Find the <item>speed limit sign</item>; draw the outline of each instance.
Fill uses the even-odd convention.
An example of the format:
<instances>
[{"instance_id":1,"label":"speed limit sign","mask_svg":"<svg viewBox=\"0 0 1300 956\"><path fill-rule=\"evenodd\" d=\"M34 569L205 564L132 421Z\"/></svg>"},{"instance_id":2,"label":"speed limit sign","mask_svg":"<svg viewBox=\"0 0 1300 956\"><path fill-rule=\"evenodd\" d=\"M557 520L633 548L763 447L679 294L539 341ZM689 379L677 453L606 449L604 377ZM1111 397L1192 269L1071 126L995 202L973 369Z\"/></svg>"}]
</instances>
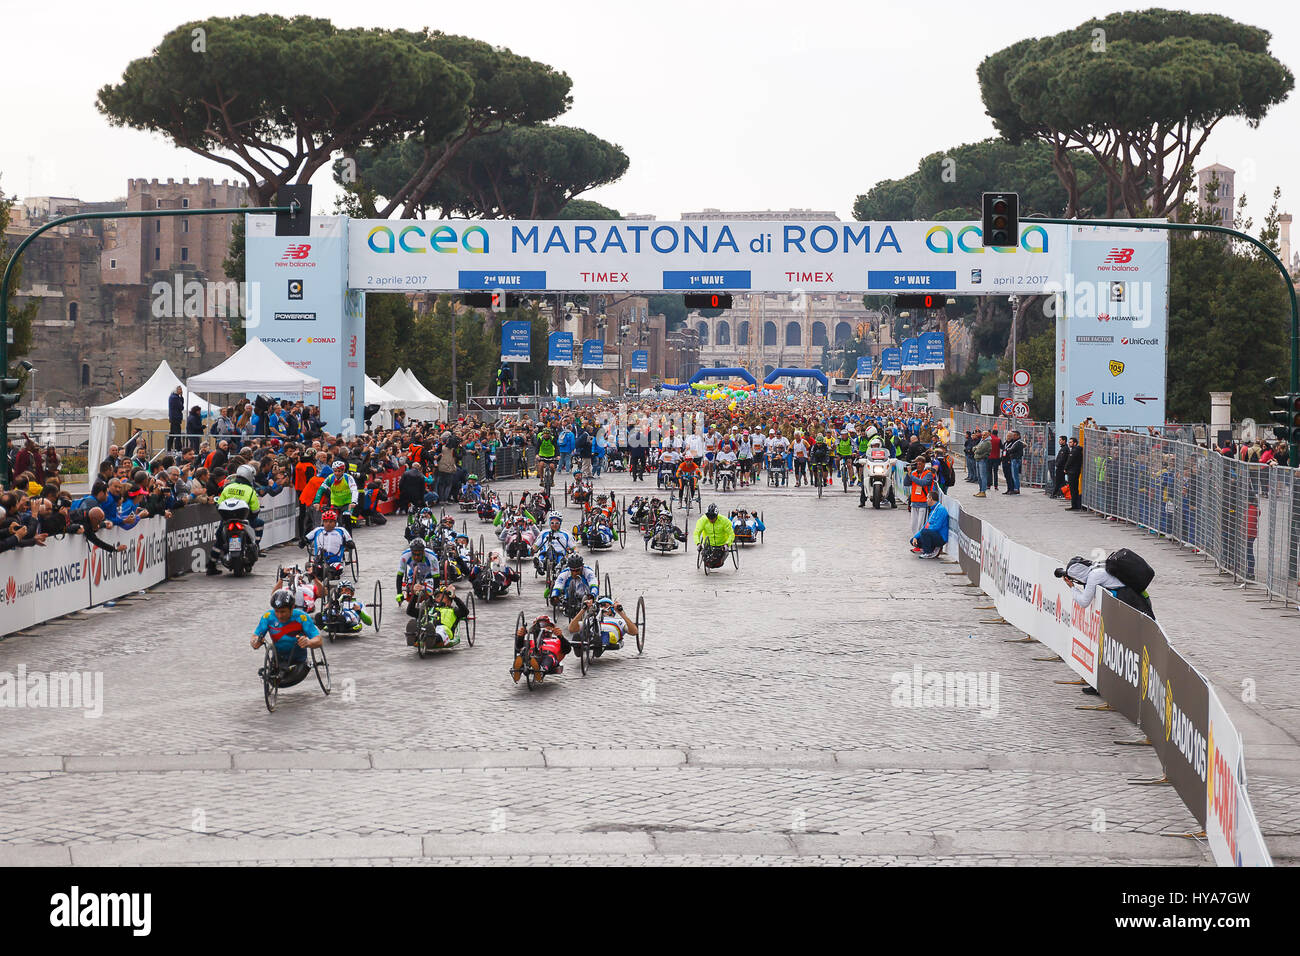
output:
<instances>
[{"instance_id":1,"label":"speed limit sign","mask_svg":"<svg viewBox=\"0 0 1300 956\"><path fill-rule=\"evenodd\" d=\"M1008 398L1009 399L1003 399L1000 404L1000 410L1003 415L1012 415L1015 404L1013 400Z\"/></svg>"},{"instance_id":2,"label":"speed limit sign","mask_svg":"<svg viewBox=\"0 0 1300 956\"><path fill-rule=\"evenodd\" d=\"M1027 387L1030 383L1030 373L1024 369L1019 369L1014 372L1012 379L1013 385L1017 387Z\"/></svg>"},{"instance_id":3,"label":"speed limit sign","mask_svg":"<svg viewBox=\"0 0 1300 956\"><path fill-rule=\"evenodd\" d=\"M1023 402L1015 402L1011 414L1018 419L1025 419L1029 417L1029 409L1027 404Z\"/></svg>"}]
</instances>

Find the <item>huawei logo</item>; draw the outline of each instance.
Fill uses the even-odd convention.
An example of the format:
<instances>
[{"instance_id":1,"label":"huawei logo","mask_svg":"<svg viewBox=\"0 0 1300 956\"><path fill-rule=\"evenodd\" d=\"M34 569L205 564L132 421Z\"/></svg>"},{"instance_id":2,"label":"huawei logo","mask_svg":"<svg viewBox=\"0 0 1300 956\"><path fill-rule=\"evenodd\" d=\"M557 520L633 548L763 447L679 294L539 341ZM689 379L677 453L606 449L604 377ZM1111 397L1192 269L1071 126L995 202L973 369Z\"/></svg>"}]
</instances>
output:
<instances>
[{"instance_id":1,"label":"huawei logo","mask_svg":"<svg viewBox=\"0 0 1300 956\"><path fill-rule=\"evenodd\" d=\"M5 591L7 603L12 603L15 601L17 588L15 578L11 575L8 579Z\"/></svg>"}]
</instances>

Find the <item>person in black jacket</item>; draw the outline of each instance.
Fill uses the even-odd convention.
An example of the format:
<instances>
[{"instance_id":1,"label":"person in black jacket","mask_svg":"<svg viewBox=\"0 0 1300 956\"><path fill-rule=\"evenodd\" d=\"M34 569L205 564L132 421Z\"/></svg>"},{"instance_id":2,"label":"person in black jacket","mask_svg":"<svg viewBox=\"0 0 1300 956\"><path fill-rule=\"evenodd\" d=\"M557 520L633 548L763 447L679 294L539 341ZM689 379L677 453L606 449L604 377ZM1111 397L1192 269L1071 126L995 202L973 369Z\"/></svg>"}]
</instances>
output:
<instances>
[{"instance_id":1,"label":"person in black jacket","mask_svg":"<svg viewBox=\"0 0 1300 956\"><path fill-rule=\"evenodd\" d=\"M177 386L168 401L169 433L165 450L180 450L183 446L182 432L183 434L184 402L181 386Z\"/></svg>"},{"instance_id":2,"label":"person in black jacket","mask_svg":"<svg viewBox=\"0 0 1300 956\"><path fill-rule=\"evenodd\" d=\"M971 431L967 430L965 434L964 449L964 453L966 465L966 475L965 480L970 483L977 483L978 479L976 475L977 466L974 454L974 449L978 441L973 435Z\"/></svg>"},{"instance_id":3,"label":"person in black jacket","mask_svg":"<svg viewBox=\"0 0 1300 956\"><path fill-rule=\"evenodd\" d=\"M1071 498L1070 510L1082 510L1080 485L1080 481L1083 464L1083 448L1079 446L1077 438L1069 438L1069 453L1066 464L1066 475L1070 490Z\"/></svg>"},{"instance_id":4,"label":"person in black jacket","mask_svg":"<svg viewBox=\"0 0 1300 956\"><path fill-rule=\"evenodd\" d=\"M1070 452L1067 438L1062 435L1059 441L1059 449L1052 468L1052 479L1049 497L1054 498L1061 498L1061 489L1065 483L1066 466Z\"/></svg>"},{"instance_id":5,"label":"person in black jacket","mask_svg":"<svg viewBox=\"0 0 1300 956\"><path fill-rule=\"evenodd\" d=\"M1002 462L1007 488L1003 493L1010 495L1020 495L1020 475L1025 446L1018 430L1012 430L1002 446L1003 457Z\"/></svg>"},{"instance_id":6,"label":"person in black jacket","mask_svg":"<svg viewBox=\"0 0 1300 956\"><path fill-rule=\"evenodd\" d=\"M411 461L399 479L398 486L399 498L396 507L396 511L406 514L422 506L425 494L425 485L423 473L415 463Z\"/></svg>"},{"instance_id":7,"label":"person in black jacket","mask_svg":"<svg viewBox=\"0 0 1300 956\"><path fill-rule=\"evenodd\" d=\"M201 406L195 405L190 410L186 426L186 430L189 440L191 450L197 454L203 433Z\"/></svg>"}]
</instances>

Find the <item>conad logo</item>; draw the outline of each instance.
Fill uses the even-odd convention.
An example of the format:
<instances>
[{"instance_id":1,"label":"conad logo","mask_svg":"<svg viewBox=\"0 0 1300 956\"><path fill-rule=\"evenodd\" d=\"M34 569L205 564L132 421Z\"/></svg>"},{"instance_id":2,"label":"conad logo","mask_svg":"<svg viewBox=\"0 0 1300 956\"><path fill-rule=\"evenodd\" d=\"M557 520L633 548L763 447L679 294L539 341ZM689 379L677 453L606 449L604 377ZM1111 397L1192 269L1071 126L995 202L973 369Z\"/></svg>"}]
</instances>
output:
<instances>
[{"instance_id":1,"label":"conad logo","mask_svg":"<svg viewBox=\"0 0 1300 956\"><path fill-rule=\"evenodd\" d=\"M397 251L422 255L430 250L440 253L456 253L462 249L470 253L482 254L489 252L489 237L485 229L478 225L466 227L461 233L449 225L440 225L426 233L425 227L418 225L409 225L395 234L389 226L376 226L369 233L367 239L368 248L377 253L393 253Z\"/></svg>"}]
</instances>

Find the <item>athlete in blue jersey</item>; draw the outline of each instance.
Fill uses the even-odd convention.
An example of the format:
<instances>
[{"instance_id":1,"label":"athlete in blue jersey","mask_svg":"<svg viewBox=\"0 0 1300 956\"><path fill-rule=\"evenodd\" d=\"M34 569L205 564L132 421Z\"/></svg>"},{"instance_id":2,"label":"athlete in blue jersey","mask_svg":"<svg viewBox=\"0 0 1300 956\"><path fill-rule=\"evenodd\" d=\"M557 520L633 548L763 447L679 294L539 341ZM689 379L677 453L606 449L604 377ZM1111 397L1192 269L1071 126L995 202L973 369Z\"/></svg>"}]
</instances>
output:
<instances>
[{"instance_id":1,"label":"athlete in blue jersey","mask_svg":"<svg viewBox=\"0 0 1300 956\"><path fill-rule=\"evenodd\" d=\"M278 590L271 596L271 609L264 613L256 627L249 644L255 649L261 648L268 637L274 643L281 666L289 665L279 684L281 688L292 686L305 678L310 670L307 660L307 648L321 648L323 640L316 625L304 611L295 607L293 594L287 590Z\"/></svg>"}]
</instances>

